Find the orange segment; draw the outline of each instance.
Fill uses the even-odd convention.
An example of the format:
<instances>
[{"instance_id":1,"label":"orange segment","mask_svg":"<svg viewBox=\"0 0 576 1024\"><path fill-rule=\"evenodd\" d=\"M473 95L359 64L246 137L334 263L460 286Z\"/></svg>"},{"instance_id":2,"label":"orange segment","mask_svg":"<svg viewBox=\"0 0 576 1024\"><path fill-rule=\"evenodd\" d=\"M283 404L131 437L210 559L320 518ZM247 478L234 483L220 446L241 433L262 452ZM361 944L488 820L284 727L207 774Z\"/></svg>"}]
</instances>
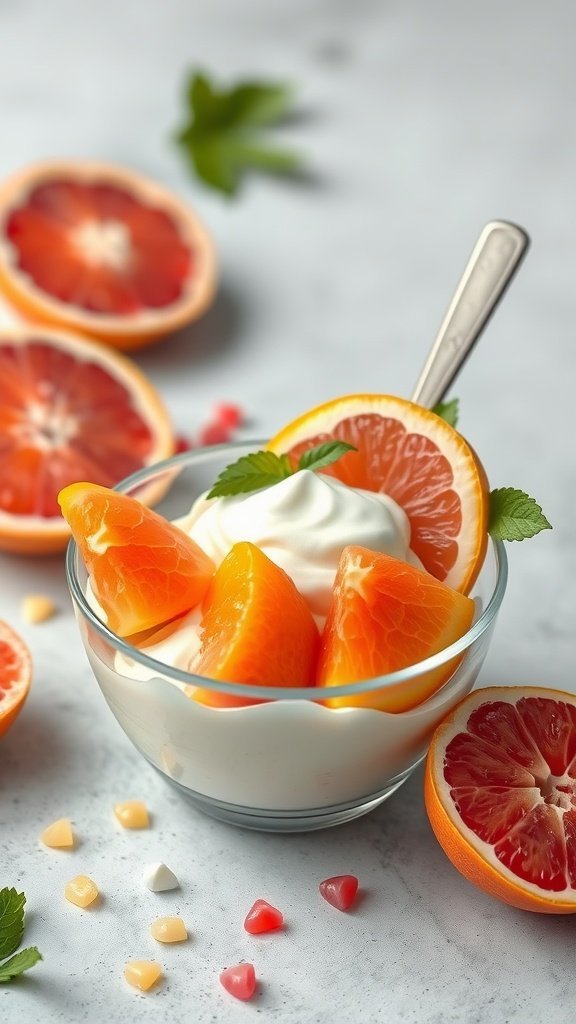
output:
<instances>
[{"instance_id":1,"label":"orange segment","mask_svg":"<svg viewBox=\"0 0 576 1024\"><path fill-rule=\"evenodd\" d=\"M191 668L194 673L214 679L243 684L285 687L306 687L312 682L318 639L318 633L313 617L290 577L253 544L243 541L234 546L218 568L205 603L206 611L201 624L201 649ZM253 704L260 701L221 694L206 688L197 688L191 695L201 703L225 707Z\"/></svg>"},{"instance_id":2,"label":"orange segment","mask_svg":"<svg viewBox=\"0 0 576 1024\"><path fill-rule=\"evenodd\" d=\"M95 595L106 614L108 627L120 636L128 636L157 626L190 610L202 600L214 571L214 565L197 544L182 531L135 499L104 487L82 482L70 485L60 492L59 502L86 565Z\"/></svg>"},{"instance_id":3,"label":"orange segment","mask_svg":"<svg viewBox=\"0 0 576 1024\"><path fill-rule=\"evenodd\" d=\"M386 493L405 510L411 525L411 547L429 572L455 589L467 594L478 574L486 553L489 492L485 475L473 451L457 431L433 413L411 402L391 396L366 394L341 397L311 410L287 426L270 441L268 447L277 454L288 452L295 459L309 448L333 438L348 442L359 449L346 455L324 471L351 486Z\"/></svg>"},{"instance_id":4,"label":"orange segment","mask_svg":"<svg viewBox=\"0 0 576 1024\"><path fill-rule=\"evenodd\" d=\"M130 170L108 164L69 160L38 163L17 173L0 187L0 291L28 318L36 322L71 328L122 349L138 348L172 332L197 318L213 300L216 276L214 251L211 239L193 211L160 185Z\"/></svg>"},{"instance_id":5,"label":"orange segment","mask_svg":"<svg viewBox=\"0 0 576 1024\"><path fill-rule=\"evenodd\" d=\"M454 866L479 889L516 908L543 913L576 913L576 695L539 687L492 687L473 692L460 703L434 733L427 758L425 777L426 809L436 837Z\"/></svg>"},{"instance_id":6,"label":"orange segment","mask_svg":"<svg viewBox=\"0 0 576 1024\"><path fill-rule=\"evenodd\" d=\"M405 668L443 650L462 636L472 624L475 603L424 572L390 556L356 546L347 546L342 553L335 582L332 600L322 638L317 681L318 686L337 686L369 679ZM455 669L453 658L449 664L427 672L408 682L351 697L332 698L326 702L330 706L364 706L392 712L405 711L425 700L442 685Z\"/></svg>"},{"instance_id":7,"label":"orange segment","mask_svg":"<svg viewBox=\"0 0 576 1024\"><path fill-rule=\"evenodd\" d=\"M33 553L47 552L64 548L70 533L60 514L57 502L58 491L69 483L88 478L108 487L135 471L172 454L174 443L170 420L157 392L131 360L99 345L69 334L41 329L4 328L0 334L0 549Z\"/></svg>"},{"instance_id":8,"label":"orange segment","mask_svg":"<svg viewBox=\"0 0 576 1024\"><path fill-rule=\"evenodd\" d=\"M28 649L20 637L4 622L0 620L0 737L6 733L19 713L29 692L32 675L32 660Z\"/></svg>"}]
</instances>

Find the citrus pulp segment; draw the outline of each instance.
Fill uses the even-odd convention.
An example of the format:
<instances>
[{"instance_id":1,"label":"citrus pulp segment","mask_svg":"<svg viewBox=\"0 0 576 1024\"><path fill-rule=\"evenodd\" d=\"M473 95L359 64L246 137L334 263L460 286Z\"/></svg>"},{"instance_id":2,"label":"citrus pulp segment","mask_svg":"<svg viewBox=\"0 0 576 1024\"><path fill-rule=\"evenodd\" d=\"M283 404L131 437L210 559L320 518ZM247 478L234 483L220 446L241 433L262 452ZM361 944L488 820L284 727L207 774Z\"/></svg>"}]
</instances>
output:
<instances>
[{"instance_id":1,"label":"citrus pulp segment","mask_svg":"<svg viewBox=\"0 0 576 1024\"><path fill-rule=\"evenodd\" d=\"M138 348L168 334L196 319L210 305L215 291L216 273L214 248L210 236L193 211L163 187L133 171L113 165L83 161L63 160L39 163L19 171L0 186L0 290L19 311L32 321L73 329L122 349Z\"/></svg>"},{"instance_id":2,"label":"citrus pulp segment","mask_svg":"<svg viewBox=\"0 0 576 1024\"><path fill-rule=\"evenodd\" d=\"M403 508L410 522L411 532L410 546L430 573L456 590L467 593L478 575L486 552L489 495L486 476L473 451L457 431L434 413L411 402L388 395L360 394L339 398L313 409L288 425L271 440L267 447L277 454L289 453L294 460L306 450L333 438L352 444L358 451L348 453L323 471L351 486L386 493Z\"/></svg>"},{"instance_id":3,"label":"citrus pulp segment","mask_svg":"<svg viewBox=\"0 0 576 1024\"><path fill-rule=\"evenodd\" d=\"M433 736L426 764L425 785L426 807L434 833L454 866L479 889L516 908L543 913L576 913L576 695L539 687L492 687L474 692L464 699L438 728Z\"/></svg>"},{"instance_id":4,"label":"citrus pulp segment","mask_svg":"<svg viewBox=\"0 0 576 1024\"><path fill-rule=\"evenodd\" d=\"M348 546L342 551L325 628L322 637L317 679L317 686L332 687L374 678L406 668L440 652L462 637L471 625L475 607L473 601L443 584L428 573L387 555L356 546ZM425 700L449 678L459 661L453 658L438 668L425 671L411 680L352 696L332 697L325 702L329 707L362 706L392 712L406 711Z\"/></svg>"},{"instance_id":5,"label":"citrus pulp segment","mask_svg":"<svg viewBox=\"0 0 576 1024\"><path fill-rule=\"evenodd\" d=\"M308 606L289 576L257 547L249 542L241 542L234 545L218 568L204 603L205 611L200 630L201 649L189 668L191 672L217 680L240 684L285 687L305 687L312 684L318 643L318 631ZM201 703L225 707L260 703L257 699L238 697L201 687L190 690L191 696Z\"/></svg>"},{"instance_id":6,"label":"citrus pulp segment","mask_svg":"<svg viewBox=\"0 0 576 1024\"><path fill-rule=\"evenodd\" d=\"M174 441L170 421L157 391L130 359L71 333L30 327L0 329L0 549L27 553L41 553L63 549L69 538L69 530L61 516L57 501L58 491L68 484L87 477L102 485L115 485L121 478L172 453Z\"/></svg>"},{"instance_id":7,"label":"citrus pulp segment","mask_svg":"<svg viewBox=\"0 0 576 1024\"><path fill-rule=\"evenodd\" d=\"M95 596L105 613L108 627L119 636L128 636L154 628L195 608L204 596L214 571L214 565L197 544L180 529L132 497L89 483L80 482L68 486L58 495L61 507L86 566Z\"/></svg>"},{"instance_id":8,"label":"citrus pulp segment","mask_svg":"<svg viewBox=\"0 0 576 1024\"><path fill-rule=\"evenodd\" d=\"M32 675L32 661L28 649L20 637L4 622L0 620L0 737L6 733L19 713L29 692Z\"/></svg>"}]
</instances>

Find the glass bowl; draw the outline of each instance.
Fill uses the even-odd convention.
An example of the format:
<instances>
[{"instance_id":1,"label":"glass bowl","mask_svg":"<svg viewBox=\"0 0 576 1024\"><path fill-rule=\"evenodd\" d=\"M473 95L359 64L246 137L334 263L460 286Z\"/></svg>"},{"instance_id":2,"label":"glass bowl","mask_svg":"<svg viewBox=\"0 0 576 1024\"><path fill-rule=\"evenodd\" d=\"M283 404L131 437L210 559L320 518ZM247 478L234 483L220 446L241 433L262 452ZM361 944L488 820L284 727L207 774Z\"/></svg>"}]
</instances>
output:
<instances>
[{"instance_id":1,"label":"glass bowl","mask_svg":"<svg viewBox=\"0 0 576 1024\"><path fill-rule=\"evenodd\" d=\"M87 572L74 541L67 551L67 576L82 639L93 673L116 720L143 756L200 810L229 823L266 831L305 831L343 823L376 808L404 782L424 756L434 727L473 686L485 657L506 586L507 562L503 544L490 540L484 564L472 592L477 608L473 625L460 640L442 652L405 670L336 689L339 696L365 693L385 687L415 685L422 674L454 661L455 669L443 686L424 702L408 711L393 714L363 707L329 708L318 702L328 690L246 686L209 680L161 663L112 633L93 611L86 598ZM153 502L157 510L171 520L184 515L195 499L212 485L222 468L261 445L242 443L186 452L140 471L120 483L117 490ZM267 702L243 707L217 708L200 704L189 696L197 685L232 695L266 698Z\"/></svg>"}]
</instances>

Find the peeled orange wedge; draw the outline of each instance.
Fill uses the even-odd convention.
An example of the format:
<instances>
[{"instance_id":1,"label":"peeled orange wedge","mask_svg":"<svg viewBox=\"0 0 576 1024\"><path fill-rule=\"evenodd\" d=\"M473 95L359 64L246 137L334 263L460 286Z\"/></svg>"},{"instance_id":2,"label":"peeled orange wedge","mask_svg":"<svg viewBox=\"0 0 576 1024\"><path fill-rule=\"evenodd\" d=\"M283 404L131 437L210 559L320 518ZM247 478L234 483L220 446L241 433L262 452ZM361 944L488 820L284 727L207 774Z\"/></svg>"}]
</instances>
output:
<instances>
[{"instance_id":1,"label":"peeled orange wedge","mask_svg":"<svg viewBox=\"0 0 576 1024\"><path fill-rule=\"evenodd\" d=\"M193 211L163 187L133 171L113 165L84 161L63 160L38 163L22 170L0 185L0 291L27 319L47 325L68 328L123 349L138 348L168 334L196 319L212 303L216 278L213 242Z\"/></svg>"},{"instance_id":2,"label":"peeled orange wedge","mask_svg":"<svg viewBox=\"0 0 576 1024\"><path fill-rule=\"evenodd\" d=\"M204 603L205 612L201 625L201 647L197 657L190 667L190 671L213 679L242 684L282 687L306 687L312 683L318 644L318 632L311 612L289 576L277 566L256 546L247 541L235 545L219 566ZM222 707L241 706L258 703L258 700L233 696L201 687L190 692L193 698L201 703Z\"/></svg>"},{"instance_id":3,"label":"peeled orange wedge","mask_svg":"<svg viewBox=\"0 0 576 1024\"><path fill-rule=\"evenodd\" d=\"M427 813L437 839L456 868L479 889L516 908L541 913L576 913L576 695L539 687L492 687L478 690L467 696L437 729L431 741L425 771L425 797Z\"/></svg>"},{"instance_id":4,"label":"peeled orange wedge","mask_svg":"<svg viewBox=\"0 0 576 1024\"><path fill-rule=\"evenodd\" d=\"M448 587L425 572L387 555L356 546L348 546L342 552L335 582L332 599L322 637L317 679L317 686L330 687L357 682L400 670L442 651L461 637L471 625L475 607L473 601ZM331 697L325 702L330 706L364 706L392 712L406 711L425 700L449 678L458 663L453 660L437 669L429 670L409 681L353 696Z\"/></svg>"},{"instance_id":5,"label":"peeled orange wedge","mask_svg":"<svg viewBox=\"0 0 576 1024\"><path fill-rule=\"evenodd\" d=\"M30 687L32 675L32 660L28 649L21 638L4 622L0 620L0 737L6 733L18 715L27 697Z\"/></svg>"},{"instance_id":6,"label":"peeled orange wedge","mask_svg":"<svg viewBox=\"0 0 576 1024\"><path fill-rule=\"evenodd\" d=\"M118 635L124 637L154 628L189 611L200 603L206 592L215 568L212 562L196 543L181 530L134 498L104 487L83 482L70 485L60 492L59 502L87 568L94 594L106 614L108 627Z\"/></svg>"},{"instance_id":7,"label":"peeled orange wedge","mask_svg":"<svg viewBox=\"0 0 576 1024\"><path fill-rule=\"evenodd\" d=\"M428 572L454 589L467 594L481 569L486 552L489 492L485 473L473 451L457 431L434 413L414 403L388 395L360 394L339 398L311 410L288 425L269 442L268 448L277 454L289 453L295 460L306 450L331 439L343 440L358 448L322 471L354 487L385 492L404 509L411 526L411 546Z\"/></svg>"},{"instance_id":8,"label":"peeled orange wedge","mask_svg":"<svg viewBox=\"0 0 576 1024\"><path fill-rule=\"evenodd\" d=\"M61 516L57 500L58 491L71 482L89 478L100 485L112 486L124 477L173 453L173 432L167 412L154 387L131 360L103 346L66 332L35 328L5 328L0 330L0 550L37 554L60 550L65 546L71 533Z\"/></svg>"}]
</instances>

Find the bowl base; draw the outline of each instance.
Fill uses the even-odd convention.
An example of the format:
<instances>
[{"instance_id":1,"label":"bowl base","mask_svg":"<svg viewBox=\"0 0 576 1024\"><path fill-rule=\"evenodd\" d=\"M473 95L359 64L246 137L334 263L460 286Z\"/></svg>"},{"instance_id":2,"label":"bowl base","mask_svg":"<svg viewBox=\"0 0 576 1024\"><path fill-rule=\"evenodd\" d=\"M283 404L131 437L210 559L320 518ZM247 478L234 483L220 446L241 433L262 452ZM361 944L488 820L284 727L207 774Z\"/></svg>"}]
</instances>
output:
<instances>
[{"instance_id":1,"label":"bowl base","mask_svg":"<svg viewBox=\"0 0 576 1024\"><path fill-rule=\"evenodd\" d=\"M257 831L277 833L289 833L313 831L344 824L372 811L387 799L404 783L414 770L414 766L400 776L392 780L386 788L368 798L357 801L321 808L313 808L300 811L294 810L262 810L224 802L205 796L182 785L159 769L156 769L166 781L185 797L196 809L213 818L235 826Z\"/></svg>"}]
</instances>

